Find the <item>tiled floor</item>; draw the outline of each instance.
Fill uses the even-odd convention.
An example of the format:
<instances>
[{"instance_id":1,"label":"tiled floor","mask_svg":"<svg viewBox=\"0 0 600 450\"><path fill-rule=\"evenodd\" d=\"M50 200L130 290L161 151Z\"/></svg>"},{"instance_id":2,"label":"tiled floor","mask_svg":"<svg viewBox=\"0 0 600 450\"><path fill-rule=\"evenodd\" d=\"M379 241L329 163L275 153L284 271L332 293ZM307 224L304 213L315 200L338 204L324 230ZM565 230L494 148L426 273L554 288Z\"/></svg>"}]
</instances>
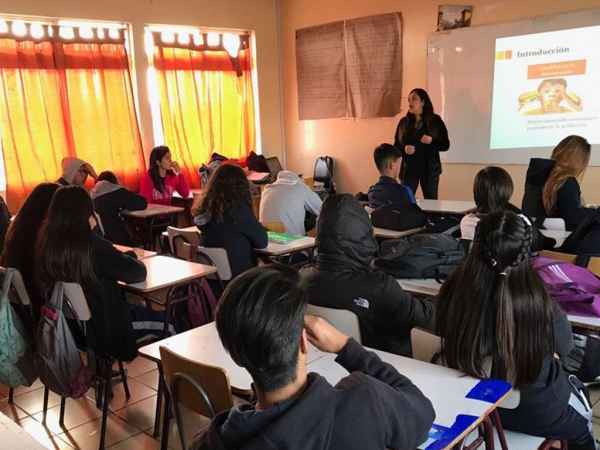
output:
<instances>
[{"instance_id":1,"label":"tiled floor","mask_svg":"<svg viewBox=\"0 0 600 450\"><path fill-rule=\"evenodd\" d=\"M8 390L0 384L0 411L24 428L37 440L49 449L72 450L73 448L85 450L94 450L98 449L101 412L95 407L93 390L89 391L86 397L67 401L64 429L58 424L59 400L57 396L50 396L50 408L47 414L46 423L42 424L43 385L38 381L28 388L20 388L16 390L13 405L8 403ZM144 359L139 358L126 366L131 397L127 401L121 384L114 386L114 396L109 407L113 413L109 416L106 438L106 448L113 450L159 450L160 442L152 437L153 429L158 374L155 364ZM188 446L197 431L209 425L209 419L185 411L183 416ZM594 408L594 428L596 438L600 438L600 386L589 388ZM174 450L182 450L176 424L173 419L170 426L169 447Z\"/></svg>"},{"instance_id":2,"label":"tiled floor","mask_svg":"<svg viewBox=\"0 0 600 450\"><path fill-rule=\"evenodd\" d=\"M75 400L68 400L65 413L64 428L59 425L60 398L52 393L49 398L49 407L45 424L42 424L43 416L43 385L37 380L31 387L16 389L13 404L8 403L8 389L0 383L0 411L24 428L37 440L49 449L72 450L73 448L85 450L97 450L99 442L99 432L101 424L101 411L95 407L93 388L82 398ZM126 366L131 399L126 399L122 384L113 385L114 393L109 409L114 413L109 416L106 437L106 448L113 450L159 450L160 442L152 437L156 401L158 373L156 364L142 358L138 358ZM208 425L209 420L189 412L184 415L187 438L189 442L198 430ZM181 449L177 428L173 419L170 432L170 449Z\"/></svg>"}]
</instances>

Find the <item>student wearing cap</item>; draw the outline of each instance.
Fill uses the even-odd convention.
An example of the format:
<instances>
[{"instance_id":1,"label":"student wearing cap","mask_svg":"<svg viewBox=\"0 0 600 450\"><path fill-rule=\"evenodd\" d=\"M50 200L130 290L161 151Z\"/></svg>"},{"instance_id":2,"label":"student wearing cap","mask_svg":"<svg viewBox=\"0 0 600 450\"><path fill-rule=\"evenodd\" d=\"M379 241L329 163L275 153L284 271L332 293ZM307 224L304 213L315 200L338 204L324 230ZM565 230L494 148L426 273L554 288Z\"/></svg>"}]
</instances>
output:
<instances>
[{"instance_id":1,"label":"student wearing cap","mask_svg":"<svg viewBox=\"0 0 600 450\"><path fill-rule=\"evenodd\" d=\"M62 161L61 165L62 169L62 175L56 182L61 185L64 186L72 185L83 186L87 179L88 175L92 177L96 182L98 177L93 167L88 163L76 157L65 157Z\"/></svg>"}]
</instances>

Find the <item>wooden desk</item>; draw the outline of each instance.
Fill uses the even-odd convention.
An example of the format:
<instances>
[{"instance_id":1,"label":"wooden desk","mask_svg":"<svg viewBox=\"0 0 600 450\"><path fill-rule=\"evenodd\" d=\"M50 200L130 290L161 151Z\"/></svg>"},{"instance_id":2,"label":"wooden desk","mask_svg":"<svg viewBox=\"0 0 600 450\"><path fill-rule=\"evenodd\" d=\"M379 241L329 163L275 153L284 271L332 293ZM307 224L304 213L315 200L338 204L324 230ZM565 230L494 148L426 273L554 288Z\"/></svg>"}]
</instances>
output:
<instances>
[{"instance_id":1,"label":"wooden desk","mask_svg":"<svg viewBox=\"0 0 600 450\"><path fill-rule=\"evenodd\" d=\"M442 285L434 279L395 279L405 291L413 295L422 297L423 296L429 297L434 296L438 294L440 290Z\"/></svg>"},{"instance_id":2,"label":"wooden desk","mask_svg":"<svg viewBox=\"0 0 600 450\"><path fill-rule=\"evenodd\" d=\"M6 416L0 412L0 447L4 450L46 450L46 447L39 443L26 431Z\"/></svg>"},{"instance_id":3,"label":"wooden desk","mask_svg":"<svg viewBox=\"0 0 600 450\"><path fill-rule=\"evenodd\" d=\"M549 238L552 238L556 240L556 248L560 247L571 233L570 231L545 230L540 230L541 233L545 236Z\"/></svg>"},{"instance_id":4,"label":"wooden desk","mask_svg":"<svg viewBox=\"0 0 600 450\"><path fill-rule=\"evenodd\" d=\"M128 217L144 219L153 217L158 216L176 213L183 212L185 208L176 206L164 205L153 204L149 204L145 210L133 211L123 211L123 216Z\"/></svg>"},{"instance_id":5,"label":"wooden desk","mask_svg":"<svg viewBox=\"0 0 600 450\"><path fill-rule=\"evenodd\" d=\"M417 200L417 204L424 212L428 213L449 214L462 215L476 210L476 204L472 201L437 200Z\"/></svg>"},{"instance_id":6,"label":"wooden desk","mask_svg":"<svg viewBox=\"0 0 600 450\"><path fill-rule=\"evenodd\" d=\"M142 260L147 258L152 257L157 255L157 253L139 248L137 248L114 244L114 247L118 249L120 251L124 253L124 252L133 251L136 255L138 260Z\"/></svg>"},{"instance_id":7,"label":"wooden desk","mask_svg":"<svg viewBox=\"0 0 600 450\"><path fill-rule=\"evenodd\" d=\"M411 229L404 231L398 231L392 230L376 227L373 228L375 237L381 239L395 239L409 236L413 234L417 234L425 229L424 227Z\"/></svg>"},{"instance_id":8,"label":"wooden desk","mask_svg":"<svg viewBox=\"0 0 600 450\"><path fill-rule=\"evenodd\" d=\"M444 367L380 351L369 349L380 356L382 360L392 365L403 375L407 376L423 393L432 403L436 413L436 418L430 433L430 438L418 447L424 449L433 444L432 448L441 449L449 449L466 437L472 430L506 398L511 391L510 383L495 380L483 381L464 375L462 372ZM317 372L327 379L330 384L334 385L349 373L345 369L334 361L337 355L331 354L326 355L308 364L306 369L310 372ZM475 399L472 390L481 388L487 393L493 393L487 401Z\"/></svg>"},{"instance_id":9,"label":"wooden desk","mask_svg":"<svg viewBox=\"0 0 600 450\"><path fill-rule=\"evenodd\" d=\"M600 330L600 318L594 317L589 317L572 315L568 315L568 319L572 326L575 327L590 331L599 332Z\"/></svg>"},{"instance_id":10,"label":"wooden desk","mask_svg":"<svg viewBox=\"0 0 600 450\"><path fill-rule=\"evenodd\" d=\"M263 249L254 249L255 253L263 255L276 257L288 254L306 250L310 250L314 248L315 244L315 238L310 237L306 236L287 244L278 244L269 242L267 247Z\"/></svg>"}]
</instances>

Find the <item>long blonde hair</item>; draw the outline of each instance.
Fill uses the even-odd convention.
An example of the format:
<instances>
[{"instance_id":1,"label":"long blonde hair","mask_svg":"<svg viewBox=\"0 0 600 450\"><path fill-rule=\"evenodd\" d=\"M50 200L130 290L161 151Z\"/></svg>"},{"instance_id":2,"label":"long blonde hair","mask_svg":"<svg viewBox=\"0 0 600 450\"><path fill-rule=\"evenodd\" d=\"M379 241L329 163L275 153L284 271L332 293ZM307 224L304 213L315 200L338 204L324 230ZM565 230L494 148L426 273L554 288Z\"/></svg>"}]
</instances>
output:
<instances>
[{"instance_id":1,"label":"long blonde hair","mask_svg":"<svg viewBox=\"0 0 600 450\"><path fill-rule=\"evenodd\" d=\"M590 158L591 146L585 138L576 135L572 135L563 139L553 150L551 157L555 164L543 188L542 196L544 207L547 213L550 213L556 203L557 193L569 177L580 179L587 167Z\"/></svg>"}]
</instances>

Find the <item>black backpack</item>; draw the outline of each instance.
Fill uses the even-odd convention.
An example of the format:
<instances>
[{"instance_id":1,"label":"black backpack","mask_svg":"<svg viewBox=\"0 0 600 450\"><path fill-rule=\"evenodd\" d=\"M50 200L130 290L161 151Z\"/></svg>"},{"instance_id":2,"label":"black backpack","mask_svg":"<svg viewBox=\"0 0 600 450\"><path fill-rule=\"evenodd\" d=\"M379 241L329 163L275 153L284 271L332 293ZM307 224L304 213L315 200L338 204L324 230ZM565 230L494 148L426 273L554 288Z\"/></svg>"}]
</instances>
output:
<instances>
[{"instance_id":1,"label":"black backpack","mask_svg":"<svg viewBox=\"0 0 600 450\"><path fill-rule=\"evenodd\" d=\"M380 206L371 213L372 226L397 231L404 231L425 226L427 218L426 215L418 205L414 204L410 204L396 205L391 204Z\"/></svg>"},{"instance_id":2,"label":"black backpack","mask_svg":"<svg viewBox=\"0 0 600 450\"><path fill-rule=\"evenodd\" d=\"M257 155L253 150L248 156L246 160L246 164L249 170L251 171L263 173L270 173L269 168L264 155Z\"/></svg>"},{"instance_id":3,"label":"black backpack","mask_svg":"<svg viewBox=\"0 0 600 450\"><path fill-rule=\"evenodd\" d=\"M334 165L333 158L326 156L322 156L317 159L315 166L313 177L314 181L314 185L313 189L323 201L328 197L326 196L337 193L333 182L333 169Z\"/></svg>"},{"instance_id":4,"label":"black backpack","mask_svg":"<svg viewBox=\"0 0 600 450\"><path fill-rule=\"evenodd\" d=\"M440 280L447 277L453 270L465 262L466 258L465 250L458 240L449 235L441 234L416 234L405 238L382 241L378 257L373 262L374 267L382 270L394 277L403 279L418 278L434 278Z\"/></svg>"}]
</instances>

